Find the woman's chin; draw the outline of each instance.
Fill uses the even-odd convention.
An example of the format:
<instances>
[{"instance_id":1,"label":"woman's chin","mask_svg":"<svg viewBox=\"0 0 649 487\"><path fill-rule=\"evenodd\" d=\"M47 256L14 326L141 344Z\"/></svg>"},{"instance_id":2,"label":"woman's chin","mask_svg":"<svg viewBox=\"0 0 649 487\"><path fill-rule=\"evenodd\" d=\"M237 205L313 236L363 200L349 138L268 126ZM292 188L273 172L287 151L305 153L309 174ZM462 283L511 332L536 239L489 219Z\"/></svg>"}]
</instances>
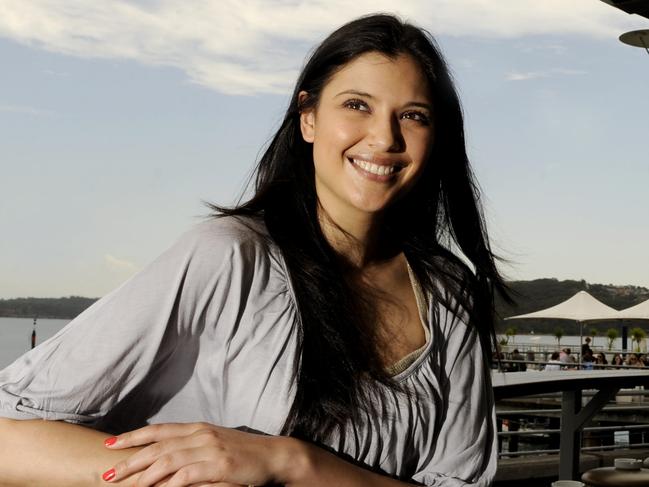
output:
<instances>
[{"instance_id":1,"label":"woman's chin","mask_svg":"<svg viewBox=\"0 0 649 487\"><path fill-rule=\"evenodd\" d=\"M379 217L386 211L389 206L389 202L384 199L365 199L358 201L358 200L353 202L353 206L356 211L367 214L368 216Z\"/></svg>"}]
</instances>

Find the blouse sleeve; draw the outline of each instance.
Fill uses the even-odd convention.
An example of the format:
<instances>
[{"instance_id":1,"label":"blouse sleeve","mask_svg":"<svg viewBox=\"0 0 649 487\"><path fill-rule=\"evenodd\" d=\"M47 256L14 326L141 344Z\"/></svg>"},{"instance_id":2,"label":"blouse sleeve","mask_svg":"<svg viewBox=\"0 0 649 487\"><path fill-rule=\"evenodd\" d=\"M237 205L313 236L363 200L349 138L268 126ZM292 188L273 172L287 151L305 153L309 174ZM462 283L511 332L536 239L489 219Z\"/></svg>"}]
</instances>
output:
<instances>
[{"instance_id":1,"label":"blouse sleeve","mask_svg":"<svg viewBox=\"0 0 649 487\"><path fill-rule=\"evenodd\" d=\"M232 297L231 287L236 289L246 272L242 263L254 261L258 246L252 245L239 224L233 224L233 218L221 218L197 226L186 234L156 260L117 289L95 303L53 337L27 353L0 372L0 416L17 419L41 418L51 420L63 420L93 426L136 388L163 366L173 374L177 367L167 367L169 361L187 360L185 351L197 346L197 337L204 324L201 319L207 313L217 318ZM183 379L171 377L171 382Z\"/></svg>"},{"instance_id":2,"label":"blouse sleeve","mask_svg":"<svg viewBox=\"0 0 649 487\"><path fill-rule=\"evenodd\" d=\"M427 486L444 487L474 486L485 487L490 486L494 478L497 465L497 440L494 402L489 369L486 363L476 328L469 326L448 310L451 331L443 334L446 342L442 345L446 359L443 368L446 379L443 383L441 394L445 410L441 412L441 416L433 454L412 479Z\"/></svg>"}]
</instances>

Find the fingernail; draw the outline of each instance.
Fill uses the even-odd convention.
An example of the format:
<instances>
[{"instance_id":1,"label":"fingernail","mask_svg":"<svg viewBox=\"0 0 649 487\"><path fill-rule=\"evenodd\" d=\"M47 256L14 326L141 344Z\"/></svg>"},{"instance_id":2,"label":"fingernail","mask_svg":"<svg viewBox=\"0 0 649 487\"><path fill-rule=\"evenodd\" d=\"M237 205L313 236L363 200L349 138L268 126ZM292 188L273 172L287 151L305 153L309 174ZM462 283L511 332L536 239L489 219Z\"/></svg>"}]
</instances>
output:
<instances>
[{"instance_id":1,"label":"fingernail","mask_svg":"<svg viewBox=\"0 0 649 487\"><path fill-rule=\"evenodd\" d=\"M105 447L109 447L113 445L117 442L117 437L109 437L111 438L107 438L104 442Z\"/></svg>"},{"instance_id":2,"label":"fingernail","mask_svg":"<svg viewBox=\"0 0 649 487\"><path fill-rule=\"evenodd\" d=\"M116 474L115 469L111 468L111 469L105 472L102 476L103 480L106 481L110 481L115 478Z\"/></svg>"}]
</instances>

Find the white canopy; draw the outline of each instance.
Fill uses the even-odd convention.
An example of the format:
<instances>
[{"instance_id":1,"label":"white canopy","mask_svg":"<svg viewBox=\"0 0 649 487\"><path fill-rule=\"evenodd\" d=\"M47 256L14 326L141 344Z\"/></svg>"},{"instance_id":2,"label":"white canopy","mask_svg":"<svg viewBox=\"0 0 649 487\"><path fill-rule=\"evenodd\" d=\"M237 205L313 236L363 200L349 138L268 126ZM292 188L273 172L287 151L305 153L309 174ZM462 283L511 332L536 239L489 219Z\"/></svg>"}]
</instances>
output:
<instances>
[{"instance_id":1,"label":"white canopy","mask_svg":"<svg viewBox=\"0 0 649 487\"><path fill-rule=\"evenodd\" d=\"M534 318L543 318L572 320L580 322L617 319L621 318L618 311L613 308L606 305L595 298L585 291L579 291L576 295L561 303L546 309L526 314L509 317L505 319ZM647 304L645 309L649 317L649 304Z\"/></svg>"},{"instance_id":2,"label":"white canopy","mask_svg":"<svg viewBox=\"0 0 649 487\"><path fill-rule=\"evenodd\" d=\"M625 309L618 312L618 317L622 319L649 319L649 299L636 305Z\"/></svg>"}]
</instances>

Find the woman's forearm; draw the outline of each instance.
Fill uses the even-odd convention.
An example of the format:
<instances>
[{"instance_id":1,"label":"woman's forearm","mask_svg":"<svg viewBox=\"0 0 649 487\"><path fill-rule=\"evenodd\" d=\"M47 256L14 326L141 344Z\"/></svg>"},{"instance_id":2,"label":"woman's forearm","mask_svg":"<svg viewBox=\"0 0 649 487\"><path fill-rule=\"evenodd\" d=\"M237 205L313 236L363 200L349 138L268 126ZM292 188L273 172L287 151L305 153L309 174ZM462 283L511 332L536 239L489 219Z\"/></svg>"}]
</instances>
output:
<instances>
[{"instance_id":1,"label":"woman's forearm","mask_svg":"<svg viewBox=\"0 0 649 487\"><path fill-rule=\"evenodd\" d=\"M105 448L104 441L109 435L77 425L55 421L33 420L12 420L0 418L0 487L104 487L108 485L132 485L138 474L107 485L101 478L103 473L117 463L129 457L140 448L130 448L117 450ZM329 487L333 485L340 487L402 487L413 485L380 475L352 464L314 445L291 438L282 438L283 447L275 449L276 457L277 478L288 487Z\"/></svg>"},{"instance_id":2,"label":"woman's forearm","mask_svg":"<svg viewBox=\"0 0 649 487\"><path fill-rule=\"evenodd\" d=\"M109 435L77 425L55 421L33 420L13 420L0 418L0 487L59 487L82 487L105 486L101 476L110 466L132 454L137 448L116 451L105 448L103 442ZM130 478L111 485L129 485Z\"/></svg>"},{"instance_id":3,"label":"woman's forearm","mask_svg":"<svg viewBox=\"0 0 649 487\"><path fill-rule=\"evenodd\" d=\"M369 471L344 460L329 452L310 444L290 438L288 449L294 452L288 456L293 460L285 465L286 471L280 477L286 479L285 487L329 487L333 485L340 487L397 487L414 486L414 484L404 482Z\"/></svg>"}]
</instances>

